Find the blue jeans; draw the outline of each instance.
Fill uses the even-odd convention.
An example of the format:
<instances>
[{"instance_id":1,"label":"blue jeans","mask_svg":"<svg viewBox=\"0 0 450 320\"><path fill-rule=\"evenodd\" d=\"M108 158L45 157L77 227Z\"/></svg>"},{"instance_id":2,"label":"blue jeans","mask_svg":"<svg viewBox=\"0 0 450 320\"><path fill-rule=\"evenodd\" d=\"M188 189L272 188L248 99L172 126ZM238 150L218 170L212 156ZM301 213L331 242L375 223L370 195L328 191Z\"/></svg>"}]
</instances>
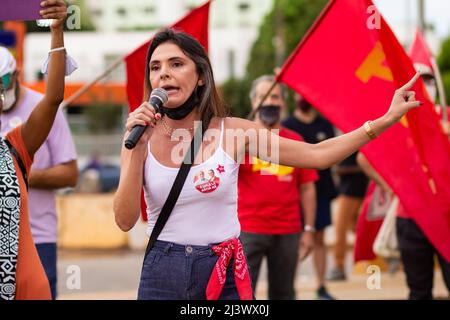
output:
<instances>
[{"instance_id":1,"label":"blue jeans","mask_svg":"<svg viewBox=\"0 0 450 320\"><path fill-rule=\"evenodd\" d=\"M143 263L140 282L138 292L138 300L206 300L206 288L211 274L218 258L212 251L212 246L181 245L163 241L156 241ZM239 296L236 288L232 266L233 266L233 259L231 259L230 264L227 270L226 281L220 296L218 300L239 300Z\"/></svg>"},{"instance_id":2,"label":"blue jeans","mask_svg":"<svg viewBox=\"0 0 450 320\"><path fill-rule=\"evenodd\" d=\"M36 244L36 248L42 264L44 268L46 274L49 281L51 291L52 299L56 299L57 291L56 292L57 280L57 247L56 243L43 243L41 244Z\"/></svg>"}]
</instances>

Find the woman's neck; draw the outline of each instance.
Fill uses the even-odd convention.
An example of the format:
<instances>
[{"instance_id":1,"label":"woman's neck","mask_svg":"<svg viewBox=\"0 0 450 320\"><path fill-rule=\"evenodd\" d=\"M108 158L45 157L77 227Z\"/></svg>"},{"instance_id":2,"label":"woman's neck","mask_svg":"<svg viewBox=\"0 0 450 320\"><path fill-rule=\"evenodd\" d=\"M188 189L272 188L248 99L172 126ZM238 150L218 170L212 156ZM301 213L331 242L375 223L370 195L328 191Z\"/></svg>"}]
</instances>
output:
<instances>
[{"instance_id":1,"label":"woman's neck","mask_svg":"<svg viewBox=\"0 0 450 320\"><path fill-rule=\"evenodd\" d=\"M168 124L167 125L176 130L177 129L190 129L194 127L196 127L196 121L200 121L201 119L200 113L198 107L196 107L184 118L179 120L175 120L171 119L167 116L164 117L164 121Z\"/></svg>"}]
</instances>

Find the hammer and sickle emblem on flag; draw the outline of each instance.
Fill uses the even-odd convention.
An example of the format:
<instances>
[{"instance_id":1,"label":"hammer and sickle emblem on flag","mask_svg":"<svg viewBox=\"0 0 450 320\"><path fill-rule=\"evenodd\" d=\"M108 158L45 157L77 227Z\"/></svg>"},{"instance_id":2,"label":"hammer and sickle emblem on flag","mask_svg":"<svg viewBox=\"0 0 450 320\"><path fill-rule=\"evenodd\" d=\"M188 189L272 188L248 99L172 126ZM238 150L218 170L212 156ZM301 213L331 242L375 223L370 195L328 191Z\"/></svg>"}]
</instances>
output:
<instances>
[{"instance_id":1,"label":"hammer and sickle emblem on flag","mask_svg":"<svg viewBox=\"0 0 450 320\"><path fill-rule=\"evenodd\" d=\"M372 50L357 70L356 75L363 83L367 84L372 77L375 77L391 82L393 81L393 76L391 71L389 67L383 65L386 59L385 53L384 53L381 42L377 42Z\"/></svg>"},{"instance_id":2,"label":"hammer and sickle emblem on flag","mask_svg":"<svg viewBox=\"0 0 450 320\"><path fill-rule=\"evenodd\" d=\"M369 82L372 77L375 77L386 81L393 82L393 77L392 72L388 66L384 65L386 58L381 42L377 41L375 46L372 50L367 56L359 67L356 71L356 77L365 84ZM405 115L400 121L400 122L404 127L408 127L408 123Z\"/></svg>"}]
</instances>

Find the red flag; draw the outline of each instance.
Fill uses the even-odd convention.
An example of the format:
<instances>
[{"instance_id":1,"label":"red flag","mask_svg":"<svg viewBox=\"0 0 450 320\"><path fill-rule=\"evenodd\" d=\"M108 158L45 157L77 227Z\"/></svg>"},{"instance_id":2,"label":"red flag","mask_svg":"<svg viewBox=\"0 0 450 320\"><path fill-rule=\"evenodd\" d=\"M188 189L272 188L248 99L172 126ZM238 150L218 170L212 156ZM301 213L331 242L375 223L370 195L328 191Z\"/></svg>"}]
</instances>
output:
<instances>
[{"instance_id":1,"label":"red flag","mask_svg":"<svg viewBox=\"0 0 450 320\"><path fill-rule=\"evenodd\" d=\"M276 79L285 83L298 92L319 109L319 111L345 133L361 126L366 120L380 117L388 110L395 89L407 82L415 72L411 61L376 8L370 0L331 0L319 18L285 64ZM414 88L417 100L425 102L423 106L408 113L407 117L362 149L367 159L386 181L397 195L404 206L428 238L445 258L450 262L450 167L450 145L442 130L437 116L430 101L425 97L423 81L419 80Z\"/></svg>"},{"instance_id":2,"label":"red flag","mask_svg":"<svg viewBox=\"0 0 450 320\"><path fill-rule=\"evenodd\" d=\"M368 212L369 207L373 200L374 189L369 188L365 197L361 212L359 216L356 231L356 237L354 249L354 258L355 262L363 260L372 260L376 258L375 254L372 247L377 234L383 221L383 217L376 219L370 219ZM410 57L413 62L422 64L428 67L432 70L432 54L428 47L420 30L417 29L415 39L411 48Z\"/></svg>"},{"instance_id":3,"label":"red flag","mask_svg":"<svg viewBox=\"0 0 450 320\"><path fill-rule=\"evenodd\" d=\"M146 59L148 48L152 40L151 39L125 57L127 76L127 87L126 85L130 112L137 108L143 101L144 95L144 83ZM207 52L208 50L208 34L209 14L210 0L203 5L193 10L180 20L170 27L187 33L188 33L199 41ZM141 199L141 214L144 221L147 221L146 208L146 204L142 192Z\"/></svg>"},{"instance_id":4,"label":"red flag","mask_svg":"<svg viewBox=\"0 0 450 320\"><path fill-rule=\"evenodd\" d=\"M412 61L415 63L420 63L430 68L430 70L433 70L432 63L433 56L427 45L427 44L420 30L416 31L415 39L411 48L410 56Z\"/></svg>"}]
</instances>

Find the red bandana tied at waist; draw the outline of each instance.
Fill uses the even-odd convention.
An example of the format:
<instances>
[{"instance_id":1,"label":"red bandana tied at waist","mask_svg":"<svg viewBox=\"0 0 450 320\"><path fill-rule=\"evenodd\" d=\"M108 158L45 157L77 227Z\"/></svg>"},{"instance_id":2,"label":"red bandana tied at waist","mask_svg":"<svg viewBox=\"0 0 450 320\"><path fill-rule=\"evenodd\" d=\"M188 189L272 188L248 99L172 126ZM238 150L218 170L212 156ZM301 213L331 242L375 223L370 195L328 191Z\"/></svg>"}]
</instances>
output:
<instances>
[{"instance_id":1,"label":"red bandana tied at waist","mask_svg":"<svg viewBox=\"0 0 450 320\"><path fill-rule=\"evenodd\" d=\"M234 260L233 269L237 290L241 300L252 300L253 298L250 278L246 261L241 242L236 238L230 240L212 247L214 253L220 257L215 265L207 286L206 293L207 300L217 300L219 297L226 280L226 272L231 260L232 256L234 256Z\"/></svg>"}]
</instances>

